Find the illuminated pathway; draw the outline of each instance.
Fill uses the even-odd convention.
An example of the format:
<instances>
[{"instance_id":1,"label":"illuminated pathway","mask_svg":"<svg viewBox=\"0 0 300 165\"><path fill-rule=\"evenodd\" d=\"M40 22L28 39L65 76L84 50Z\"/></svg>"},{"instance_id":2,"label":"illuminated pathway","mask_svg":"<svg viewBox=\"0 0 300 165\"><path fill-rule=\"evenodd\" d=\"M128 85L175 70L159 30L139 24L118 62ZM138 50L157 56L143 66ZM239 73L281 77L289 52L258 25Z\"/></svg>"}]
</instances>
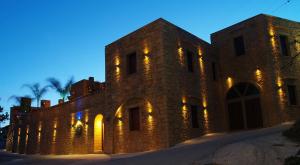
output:
<instances>
[{"instance_id":1,"label":"illuminated pathway","mask_svg":"<svg viewBox=\"0 0 300 165\"><path fill-rule=\"evenodd\" d=\"M15 154L12 154L4 152L0 152L0 164L3 165L25 164L28 165L43 164L44 165L51 164L60 165L58 164L69 165L92 165L96 164L111 165L151 165L155 164L156 165L160 164L165 165L182 165L186 164L188 165L198 161L206 158L210 155L214 153L221 148L227 145L244 141L258 138L262 137L275 135L279 133L288 128L291 124L286 124L278 126L256 130L239 132L228 134L217 134L209 135L199 138L190 140L168 149L157 151L134 154L108 155L100 154L102 155L74 155L52 156L40 156L36 155L32 156L27 156Z\"/></svg>"}]
</instances>

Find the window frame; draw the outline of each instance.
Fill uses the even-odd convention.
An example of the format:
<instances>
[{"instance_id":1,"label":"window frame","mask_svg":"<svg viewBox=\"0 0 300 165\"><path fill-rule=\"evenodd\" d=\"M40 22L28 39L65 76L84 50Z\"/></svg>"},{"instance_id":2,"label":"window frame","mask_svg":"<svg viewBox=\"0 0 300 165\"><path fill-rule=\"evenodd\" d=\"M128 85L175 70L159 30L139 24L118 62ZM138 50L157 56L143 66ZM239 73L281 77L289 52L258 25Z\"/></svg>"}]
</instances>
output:
<instances>
[{"instance_id":1,"label":"window frame","mask_svg":"<svg viewBox=\"0 0 300 165\"><path fill-rule=\"evenodd\" d=\"M199 109L197 105L190 105L190 110L191 122L192 128L200 128L199 123L198 112L199 114L198 109Z\"/></svg>"},{"instance_id":2,"label":"window frame","mask_svg":"<svg viewBox=\"0 0 300 165\"><path fill-rule=\"evenodd\" d=\"M291 48L289 44L289 37L287 35L281 34L279 35L280 51L280 52L282 56L287 57L291 55L291 50L290 50Z\"/></svg>"},{"instance_id":3,"label":"window frame","mask_svg":"<svg viewBox=\"0 0 300 165\"><path fill-rule=\"evenodd\" d=\"M217 81L217 76L216 63L214 62L211 63L212 71L212 77L213 81Z\"/></svg>"},{"instance_id":4,"label":"window frame","mask_svg":"<svg viewBox=\"0 0 300 165\"><path fill-rule=\"evenodd\" d=\"M233 44L235 55L236 56L242 56L246 54L245 40L243 35L240 35L233 38Z\"/></svg>"},{"instance_id":5,"label":"window frame","mask_svg":"<svg viewBox=\"0 0 300 165\"><path fill-rule=\"evenodd\" d=\"M126 67L127 71L127 75L132 75L136 73L137 73L137 54L136 52L132 52L132 53L127 54L126 58L126 62L127 66ZM135 66L132 66L133 65Z\"/></svg>"},{"instance_id":6,"label":"window frame","mask_svg":"<svg viewBox=\"0 0 300 165\"><path fill-rule=\"evenodd\" d=\"M129 130L132 131L139 131L140 129L140 108L138 107L132 107L128 109L128 116Z\"/></svg>"},{"instance_id":7,"label":"window frame","mask_svg":"<svg viewBox=\"0 0 300 165\"><path fill-rule=\"evenodd\" d=\"M289 105L294 106L298 105L297 94L297 90L296 85L290 84L288 84L287 87L288 97Z\"/></svg>"},{"instance_id":8,"label":"window frame","mask_svg":"<svg viewBox=\"0 0 300 165\"><path fill-rule=\"evenodd\" d=\"M188 72L193 73L194 71L194 56L193 58L194 54L192 51L188 50L186 50L186 60L187 68Z\"/></svg>"}]
</instances>

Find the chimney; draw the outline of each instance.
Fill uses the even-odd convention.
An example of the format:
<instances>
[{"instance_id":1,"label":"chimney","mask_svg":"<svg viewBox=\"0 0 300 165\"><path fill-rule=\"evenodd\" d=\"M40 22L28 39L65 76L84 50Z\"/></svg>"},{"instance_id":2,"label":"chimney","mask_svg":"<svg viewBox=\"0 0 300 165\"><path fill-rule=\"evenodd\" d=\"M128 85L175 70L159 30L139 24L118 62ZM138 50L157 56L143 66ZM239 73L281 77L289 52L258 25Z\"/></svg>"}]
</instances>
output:
<instances>
[{"instance_id":1,"label":"chimney","mask_svg":"<svg viewBox=\"0 0 300 165\"><path fill-rule=\"evenodd\" d=\"M31 108L31 100L32 102L31 98L22 97L21 99L20 106L22 111L28 112Z\"/></svg>"},{"instance_id":2,"label":"chimney","mask_svg":"<svg viewBox=\"0 0 300 165\"><path fill-rule=\"evenodd\" d=\"M41 108L47 108L51 107L51 101L49 100L41 100Z\"/></svg>"},{"instance_id":3,"label":"chimney","mask_svg":"<svg viewBox=\"0 0 300 165\"><path fill-rule=\"evenodd\" d=\"M89 81L88 90L89 93L93 93L95 89L94 84L95 84L94 81L94 77L89 77Z\"/></svg>"},{"instance_id":4,"label":"chimney","mask_svg":"<svg viewBox=\"0 0 300 165\"><path fill-rule=\"evenodd\" d=\"M31 98L23 97L21 97L21 99L20 106L23 107L31 107L31 100L32 102Z\"/></svg>"},{"instance_id":5,"label":"chimney","mask_svg":"<svg viewBox=\"0 0 300 165\"><path fill-rule=\"evenodd\" d=\"M89 83L94 82L94 77L89 77L89 82L91 82Z\"/></svg>"},{"instance_id":6,"label":"chimney","mask_svg":"<svg viewBox=\"0 0 300 165\"><path fill-rule=\"evenodd\" d=\"M60 104L64 103L64 100L63 99L59 99L58 102L58 104Z\"/></svg>"}]
</instances>

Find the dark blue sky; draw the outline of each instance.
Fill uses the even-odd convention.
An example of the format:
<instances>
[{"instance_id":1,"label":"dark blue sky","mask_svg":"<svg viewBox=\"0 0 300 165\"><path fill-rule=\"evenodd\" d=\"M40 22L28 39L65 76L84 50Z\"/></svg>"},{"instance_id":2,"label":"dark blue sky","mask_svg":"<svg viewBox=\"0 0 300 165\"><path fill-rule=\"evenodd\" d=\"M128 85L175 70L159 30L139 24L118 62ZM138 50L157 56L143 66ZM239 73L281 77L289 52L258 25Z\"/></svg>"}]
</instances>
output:
<instances>
[{"instance_id":1,"label":"dark blue sky","mask_svg":"<svg viewBox=\"0 0 300 165\"><path fill-rule=\"evenodd\" d=\"M210 34L216 31L260 13L265 13L297 21L300 21L300 0L293 0L287 4L282 6L286 0L227 0L225 1L217 0L101 0L0 0L0 56L1 62L0 79L0 95L1 99L0 104L8 111L13 102L6 102L11 95L25 95L30 93L27 89L21 89L22 84L38 82L45 85L45 79L49 77L55 77L65 82L72 75L78 80L94 76L97 81L105 81L104 58L104 47L115 40L160 17L164 18L169 21L181 27L203 39L210 42ZM44 97L52 100L52 105L57 103L58 95L54 92L50 92Z\"/></svg>"}]
</instances>

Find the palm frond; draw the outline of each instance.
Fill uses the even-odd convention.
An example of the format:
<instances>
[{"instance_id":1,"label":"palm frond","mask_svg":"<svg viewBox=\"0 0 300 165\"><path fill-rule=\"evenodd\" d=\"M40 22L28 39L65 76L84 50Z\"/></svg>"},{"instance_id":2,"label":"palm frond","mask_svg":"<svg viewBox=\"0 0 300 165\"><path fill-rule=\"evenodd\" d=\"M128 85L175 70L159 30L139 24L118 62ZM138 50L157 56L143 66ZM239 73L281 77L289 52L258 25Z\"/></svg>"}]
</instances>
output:
<instances>
[{"instance_id":1,"label":"palm frond","mask_svg":"<svg viewBox=\"0 0 300 165\"><path fill-rule=\"evenodd\" d=\"M69 92L71 89L71 87L74 82L74 78L72 76L67 82L64 88L65 90Z\"/></svg>"},{"instance_id":2,"label":"palm frond","mask_svg":"<svg viewBox=\"0 0 300 165\"><path fill-rule=\"evenodd\" d=\"M57 79L53 78L49 78L46 80L50 83L50 87L53 89L54 89L59 93L63 92L63 89L61 84Z\"/></svg>"}]
</instances>

